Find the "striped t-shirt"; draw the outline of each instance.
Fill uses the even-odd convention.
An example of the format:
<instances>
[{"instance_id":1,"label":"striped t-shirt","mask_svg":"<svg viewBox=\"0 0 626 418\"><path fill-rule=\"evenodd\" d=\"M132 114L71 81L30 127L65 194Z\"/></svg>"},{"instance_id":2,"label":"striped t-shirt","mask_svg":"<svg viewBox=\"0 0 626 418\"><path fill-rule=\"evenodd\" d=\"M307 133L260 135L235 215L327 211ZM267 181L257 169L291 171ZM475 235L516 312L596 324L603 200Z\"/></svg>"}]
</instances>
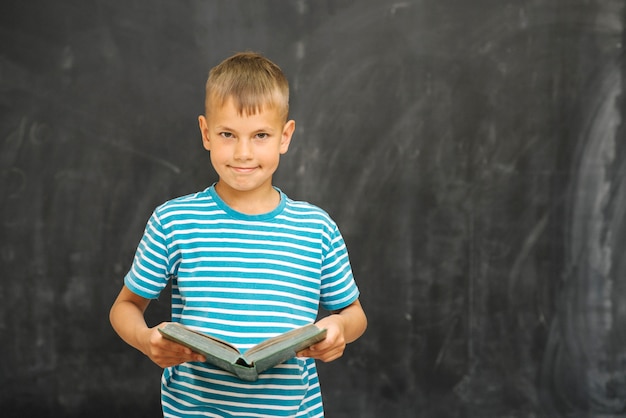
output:
<instances>
[{"instance_id":1,"label":"striped t-shirt","mask_svg":"<svg viewBox=\"0 0 626 418\"><path fill-rule=\"evenodd\" d=\"M125 277L125 284L131 291L145 298L156 298L171 278L172 282L172 320L230 342L242 352L264 340L316 320L319 306L331 312L346 307L358 298L359 292L354 280L344 241L336 225L326 212L308 203L291 200L279 190L281 197L280 205L268 214L248 215L233 210L222 201L212 186L204 191L169 201L158 207L149 219L131 269ZM257 382L246 382L207 363L186 363L165 369L162 378L162 404L164 417L323 417L322 401L314 359L294 358L261 374Z\"/></svg>"}]
</instances>

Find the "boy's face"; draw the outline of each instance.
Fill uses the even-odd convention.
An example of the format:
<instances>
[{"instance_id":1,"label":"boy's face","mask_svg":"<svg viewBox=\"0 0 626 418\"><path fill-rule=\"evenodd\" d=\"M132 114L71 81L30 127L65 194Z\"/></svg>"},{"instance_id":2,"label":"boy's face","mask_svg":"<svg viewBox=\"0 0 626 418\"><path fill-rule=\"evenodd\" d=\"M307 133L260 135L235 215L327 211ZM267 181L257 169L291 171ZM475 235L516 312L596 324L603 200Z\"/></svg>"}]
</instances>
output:
<instances>
[{"instance_id":1,"label":"boy's face","mask_svg":"<svg viewBox=\"0 0 626 418\"><path fill-rule=\"evenodd\" d=\"M263 196L255 193L272 192L272 177L278 166L280 155L287 152L296 123L292 120L285 123L278 110L267 106L261 111L253 115L239 114L231 98L222 106L212 106L208 116L199 116L199 122L204 146L210 153L212 164L219 176L218 184L222 193L254 192L258 197Z\"/></svg>"}]
</instances>

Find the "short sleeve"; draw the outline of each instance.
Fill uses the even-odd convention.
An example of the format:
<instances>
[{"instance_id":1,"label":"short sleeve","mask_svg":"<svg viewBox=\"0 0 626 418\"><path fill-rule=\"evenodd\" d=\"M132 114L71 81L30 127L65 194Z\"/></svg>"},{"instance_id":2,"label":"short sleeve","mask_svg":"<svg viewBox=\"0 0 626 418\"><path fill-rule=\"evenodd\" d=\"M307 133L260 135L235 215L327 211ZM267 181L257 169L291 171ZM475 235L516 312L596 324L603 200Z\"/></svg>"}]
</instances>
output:
<instances>
[{"instance_id":1,"label":"short sleeve","mask_svg":"<svg viewBox=\"0 0 626 418\"><path fill-rule=\"evenodd\" d=\"M158 297L160 293L167 284L168 279L170 275L169 270L169 262L168 249L166 243L166 238L161 224L155 211L151 216L147 224L142 238L137 248L131 268L124 278L124 284L134 293L142 297L149 299L154 299Z\"/></svg>"},{"instance_id":2,"label":"short sleeve","mask_svg":"<svg viewBox=\"0 0 626 418\"><path fill-rule=\"evenodd\" d=\"M346 245L336 225L333 224L329 234L327 244L324 249L324 256L322 262L320 304L325 310L332 311L341 309L353 303L359 296L359 290L354 279Z\"/></svg>"}]
</instances>

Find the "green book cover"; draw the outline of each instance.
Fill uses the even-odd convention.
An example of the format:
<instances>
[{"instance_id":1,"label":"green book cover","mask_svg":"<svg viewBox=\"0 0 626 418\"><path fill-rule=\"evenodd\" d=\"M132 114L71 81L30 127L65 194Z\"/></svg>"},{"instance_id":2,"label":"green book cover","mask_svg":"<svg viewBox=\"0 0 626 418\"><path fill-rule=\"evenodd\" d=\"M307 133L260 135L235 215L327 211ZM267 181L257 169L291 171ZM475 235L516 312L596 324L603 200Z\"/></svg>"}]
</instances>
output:
<instances>
[{"instance_id":1,"label":"green book cover","mask_svg":"<svg viewBox=\"0 0 626 418\"><path fill-rule=\"evenodd\" d=\"M218 338L192 330L178 323L169 323L159 330L164 337L186 346L196 352L205 356L206 361L236 375L243 380L254 381L258 379L258 374L296 356L296 353L324 339L327 331L312 324L297 328L272 338L268 339L249 349L245 353L241 353L232 345Z\"/></svg>"}]
</instances>

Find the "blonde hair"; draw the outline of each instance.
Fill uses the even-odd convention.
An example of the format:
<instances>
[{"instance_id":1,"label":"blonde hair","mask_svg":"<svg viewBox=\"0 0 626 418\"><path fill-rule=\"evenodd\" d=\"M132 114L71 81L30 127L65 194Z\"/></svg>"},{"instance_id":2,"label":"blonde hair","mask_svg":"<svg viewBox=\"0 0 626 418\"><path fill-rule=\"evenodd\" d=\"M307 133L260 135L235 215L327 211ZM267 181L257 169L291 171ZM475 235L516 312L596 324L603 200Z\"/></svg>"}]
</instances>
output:
<instances>
[{"instance_id":1,"label":"blonde hair","mask_svg":"<svg viewBox=\"0 0 626 418\"><path fill-rule=\"evenodd\" d=\"M277 109L286 120L288 115L289 107L289 87L287 79L280 68L270 60L257 53L251 52L242 52L234 55L224 60L210 71L206 86L205 111L208 116L212 105L223 106L231 97L239 114L253 115L260 111L266 106Z\"/></svg>"}]
</instances>

